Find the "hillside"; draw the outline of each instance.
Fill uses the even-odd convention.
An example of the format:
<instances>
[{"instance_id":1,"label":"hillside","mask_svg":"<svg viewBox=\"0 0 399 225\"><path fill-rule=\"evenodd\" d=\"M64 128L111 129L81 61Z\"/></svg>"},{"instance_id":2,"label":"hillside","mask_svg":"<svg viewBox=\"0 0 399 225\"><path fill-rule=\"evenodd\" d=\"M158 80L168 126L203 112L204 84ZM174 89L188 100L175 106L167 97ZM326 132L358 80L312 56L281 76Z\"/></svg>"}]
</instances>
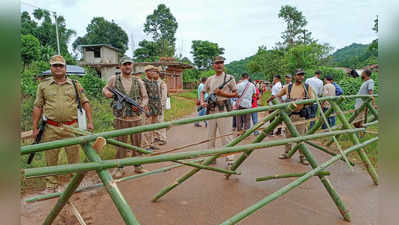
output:
<instances>
[{"instance_id":1,"label":"hillside","mask_svg":"<svg viewBox=\"0 0 399 225\"><path fill-rule=\"evenodd\" d=\"M362 57L367 53L369 46L368 44L363 44L353 43L353 44L337 50L338 51L334 52L332 56L333 58L332 60L334 65L342 67L353 67L357 60L354 59L358 59Z\"/></svg>"}]
</instances>

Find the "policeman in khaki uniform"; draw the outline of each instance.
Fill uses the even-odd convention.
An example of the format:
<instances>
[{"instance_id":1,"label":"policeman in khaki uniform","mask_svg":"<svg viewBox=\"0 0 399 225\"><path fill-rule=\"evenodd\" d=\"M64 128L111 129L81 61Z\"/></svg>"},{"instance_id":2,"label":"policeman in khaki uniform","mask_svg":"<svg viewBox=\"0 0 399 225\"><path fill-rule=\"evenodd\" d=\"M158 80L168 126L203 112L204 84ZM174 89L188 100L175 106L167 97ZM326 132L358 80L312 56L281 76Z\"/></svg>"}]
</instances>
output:
<instances>
[{"instance_id":1,"label":"policeman in khaki uniform","mask_svg":"<svg viewBox=\"0 0 399 225\"><path fill-rule=\"evenodd\" d=\"M295 81L293 84L285 85L277 96L280 98L285 95L287 96L287 102L310 98L310 99L314 98L312 87L309 85L304 84L304 78L305 72L301 69L297 69L295 76ZM291 113L290 118L293 123L300 122L305 122L305 116L306 112L303 104L297 105L297 108ZM304 135L306 131L306 123L302 123L295 126L298 131L300 135ZM287 153L291 150L291 144L285 144L285 152L278 158L283 159L287 159L288 157ZM310 165L306 159L301 150L299 150L300 154L300 163L306 165ZM287 138L292 137L290 132L287 128L286 135Z\"/></svg>"},{"instance_id":2,"label":"policeman in khaki uniform","mask_svg":"<svg viewBox=\"0 0 399 225\"><path fill-rule=\"evenodd\" d=\"M34 137L38 136L38 123L43 114L47 119L47 121L41 141L46 142L74 137L75 135L64 129L63 124L77 127L77 109L78 105L76 93L78 94L83 108L86 112L87 120L87 127L89 131L93 131L93 126L92 115L88 100L84 93L83 87L75 80L76 90L72 81L66 75L66 63L63 57L59 55L51 56L50 63L52 76L42 80L38 86L36 97L34 104L32 119L33 124L32 128ZM79 145L74 145L65 147L68 163L76 163L80 162ZM47 166L52 166L57 165L59 153L60 149L54 149L45 152ZM51 176L47 178L46 192L51 192L56 191L57 187L62 188L59 178Z\"/></svg>"},{"instance_id":3,"label":"policeman in khaki uniform","mask_svg":"<svg viewBox=\"0 0 399 225\"><path fill-rule=\"evenodd\" d=\"M201 104L203 108L208 106L204 99L205 93L214 93L217 97L218 105L214 108L209 109L208 114L220 113L231 110L231 105L230 98L234 98L238 96L237 87L236 83L233 76L229 75L224 72L224 64L225 58L220 56L215 56L213 64L213 69L215 70L216 74L208 78L206 82L204 87L201 92ZM221 138L222 145L228 145L232 140L232 136L223 136L231 132L232 117L226 117L224 118L214 119L209 121L208 126L208 137L210 140L208 143L208 149L215 148L216 144L216 135L218 129L220 134L220 135L225 137ZM229 167L232 165L234 158L233 156L226 157L227 167ZM221 90L217 88L226 81L229 81Z\"/></svg>"},{"instance_id":4,"label":"policeman in khaki uniform","mask_svg":"<svg viewBox=\"0 0 399 225\"><path fill-rule=\"evenodd\" d=\"M158 83L153 78L154 66L150 65L146 65L144 69L146 76L143 80L146 88L149 99L148 103L149 115L145 117L145 125L147 125L155 123L159 123L159 119L158 116L162 114L162 106ZM154 141L154 131L148 131L143 134L143 147L144 147L150 150L158 150L159 148L153 145Z\"/></svg>"},{"instance_id":5,"label":"policeman in khaki uniform","mask_svg":"<svg viewBox=\"0 0 399 225\"><path fill-rule=\"evenodd\" d=\"M109 87L115 88L132 99L145 109L148 102L148 96L144 84L142 80L132 75L132 67L133 61L128 57L123 57L120 61L121 75L114 75L110 77L107 84L103 89L103 95L107 98L112 98L114 94L107 89ZM117 110L115 101L111 101L111 105L115 119L114 120L114 129L123 129L143 125L142 113L127 103L123 102L121 110ZM129 135L133 146L141 146L141 133ZM116 158L119 159L128 157L128 150L122 147L117 147ZM114 178L121 178L125 173L124 168L119 168L113 171ZM141 165L137 165L135 169L136 174L146 172ZM116 139L127 144L128 136L120 136ZM141 155L137 152L133 150L132 157Z\"/></svg>"},{"instance_id":6,"label":"policeman in khaki uniform","mask_svg":"<svg viewBox=\"0 0 399 225\"><path fill-rule=\"evenodd\" d=\"M158 67L154 67L153 78L157 83L159 88L159 92L161 99L162 110L161 114L158 115L158 121L160 122L164 122L164 114L166 105L168 89L165 81L164 81L160 78L159 69ZM165 145L167 142L166 128L154 131L154 143L158 143L160 145Z\"/></svg>"}]
</instances>

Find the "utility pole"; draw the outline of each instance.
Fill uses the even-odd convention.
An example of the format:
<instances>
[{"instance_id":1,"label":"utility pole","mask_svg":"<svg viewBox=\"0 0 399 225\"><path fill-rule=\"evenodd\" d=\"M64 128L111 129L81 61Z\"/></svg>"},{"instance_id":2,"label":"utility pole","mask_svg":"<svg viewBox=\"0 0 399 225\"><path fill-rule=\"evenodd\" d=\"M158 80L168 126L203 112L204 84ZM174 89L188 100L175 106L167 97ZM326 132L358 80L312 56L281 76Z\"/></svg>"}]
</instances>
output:
<instances>
[{"instance_id":1,"label":"utility pole","mask_svg":"<svg viewBox=\"0 0 399 225\"><path fill-rule=\"evenodd\" d=\"M61 55L60 52L59 38L58 27L56 12L53 12L54 18L55 19L56 33L57 47L58 55Z\"/></svg>"}]
</instances>

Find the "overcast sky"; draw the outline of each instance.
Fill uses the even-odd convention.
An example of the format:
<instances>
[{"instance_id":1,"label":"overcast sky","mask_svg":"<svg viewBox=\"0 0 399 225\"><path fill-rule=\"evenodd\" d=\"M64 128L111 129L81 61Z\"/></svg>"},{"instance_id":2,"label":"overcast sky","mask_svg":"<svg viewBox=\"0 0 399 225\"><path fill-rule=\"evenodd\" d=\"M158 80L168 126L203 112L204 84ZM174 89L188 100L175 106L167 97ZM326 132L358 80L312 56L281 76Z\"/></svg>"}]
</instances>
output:
<instances>
[{"instance_id":1,"label":"overcast sky","mask_svg":"<svg viewBox=\"0 0 399 225\"><path fill-rule=\"evenodd\" d=\"M296 7L302 11L308 22L307 29L311 31L313 37L323 43L328 43L336 49L342 48L354 42L359 43L368 43L377 37L372 28L375 17L380 11L376 0L331 0L327 1L317 0L288 1L256 0L198 0L194 1L186 0L70 0L21 0L21 11L31 11L35 10L30 4L54 11L65 17L67 27L76 31L78 36L73 37L70 44L78 37L86 34L86 28L93 17L103 17L108 20L113 20L125 30L129 37L129 50L125 53L132 57L132 47L147 37L143 32L143 26L147 15L151 14L158 4L163 3L170 8L178 23L176 38L177 52L192 59L191 50L191 40L206 40L218 43L220 47L225 48L225 55L227 62L243 59L256 53L258 46L265 45L271 49L277 41L281 41L281 32L286 29L284 22L278 18L278 13L282 5L288 4Z\"/></svg>"}]
</instances>

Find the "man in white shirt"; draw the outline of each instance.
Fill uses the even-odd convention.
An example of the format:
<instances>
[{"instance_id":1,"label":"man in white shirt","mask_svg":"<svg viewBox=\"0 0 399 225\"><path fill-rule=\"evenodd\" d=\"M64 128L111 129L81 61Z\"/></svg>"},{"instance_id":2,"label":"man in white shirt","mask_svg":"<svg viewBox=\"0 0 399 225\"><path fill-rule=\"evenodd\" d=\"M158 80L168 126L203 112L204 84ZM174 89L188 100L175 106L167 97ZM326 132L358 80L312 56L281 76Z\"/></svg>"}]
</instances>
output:
<instances>
[{"instance_id":1,"label":"man in white shirt","mask_svg":"<svg viewBox=\"0 0 399 225\"><path fill-rule=\"evenodd\" d=\"M266 101L270 104L268 105L273 105L271 101L275 98L277 97L280 102L281 100L282 99L277 96L279 94L283 87L281 83L281 76L279 75L275 75L273 80L272 93L271 97ZM278 128L276 135L281 135L281 128ZM274 112L272 110L268 112L270 113ZM269 134L272 135L273 135L273 131ZM274 120L270 120L270 124L272 121Z\"/></svg>"},{"instance_id":2,"label":"man in white shirt","mask_svg":"<svg viewBox=\"0 0 399 225\"><path fill-rule=\"evenodd\" d=\"M240 82L237 86L238 92L238 96L239 96L235 104L239 104L238 107L239 110L244 109L248 109L252 108L252 101L253 95L257 94L256 93L256 89L254 84L250 82L249 81L249 76L247 73L243 73L245 74L242 74L242 82ZM250 124L251 114L244 114L246 115L241 115L236 117L236 128L238 132L238 134L242 133L242 129L247 130L250 128ZM243 123L243 125L240 124Z\"/></svg>"},{"instance_id":3,"label":"man in white shirt","mask_svg":"<svg viewBox=\"0 0 399 225\"><path fill-rule=\"evenodd\" d=\"M321 97L323 93L323 82L320 78L322 73L320 72L322 71L318 70L315 72L315 76L312 77L307 79L305 82L305 84L310 85L318 97ZM312 109L311 111L310 118L315 118L317 110L317 103L314 103L311 108ZM315 121L311 121L310 124L310 130L313 126Z\"/></svg>"}]
</instances>

